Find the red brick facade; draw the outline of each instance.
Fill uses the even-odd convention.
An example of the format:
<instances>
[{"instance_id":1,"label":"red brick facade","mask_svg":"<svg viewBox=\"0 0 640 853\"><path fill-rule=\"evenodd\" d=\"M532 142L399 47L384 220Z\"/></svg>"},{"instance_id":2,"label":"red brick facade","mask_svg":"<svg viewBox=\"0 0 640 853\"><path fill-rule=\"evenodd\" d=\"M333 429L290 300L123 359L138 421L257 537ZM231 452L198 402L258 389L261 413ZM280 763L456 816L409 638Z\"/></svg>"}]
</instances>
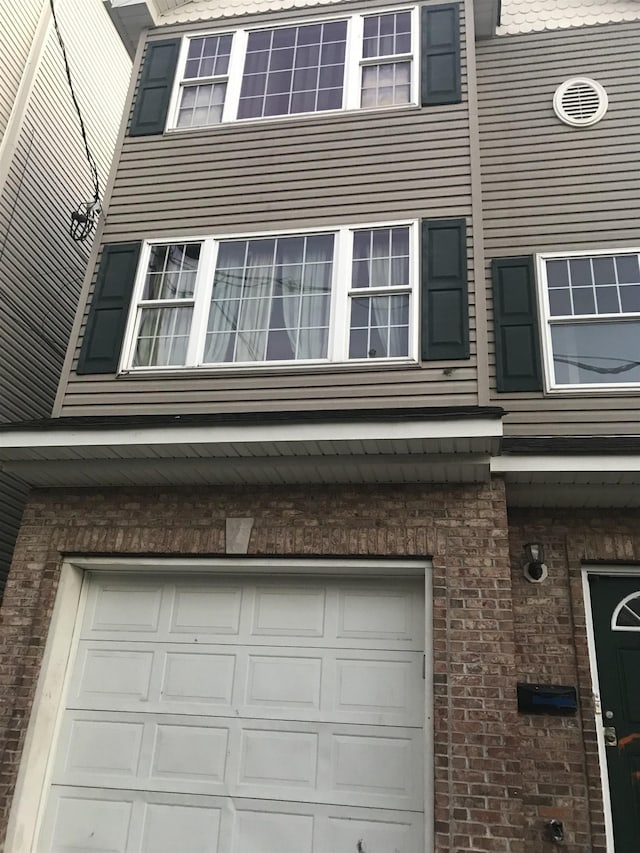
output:
<instances>
[{"instance_id":1,"label":"red brick facade","mask_svg":"<svg viewBox=\"0 0 640 853\"><path fill-rule=\"evenodd\" d=\"M433 559L435 807L436 847L438 853L466 851L511 851L521 853L552 849L542 840L545 820L557 816L565 821L568 852L605 851L601 796L580 575L581 560L640 559L640 538L631 535L638 519L585 515L548 516L535 511L513 512L509 530L503 484L498 480L491 485L314 487L313 491L286 487L142 490L55 490L34 492L26 510L3 606L0 628L0 705L1 711L0 808L4 833L63 555L223 555L226 517L253 517L255 521L248 551L250 555L415 558ZM516 712L516 682L522 680L577 684L582 708L577 718L526 717ZM549 580L537 587L522 578L522 542L533 539L543 540L548 550Z\"/></svg>"}]
</instances>

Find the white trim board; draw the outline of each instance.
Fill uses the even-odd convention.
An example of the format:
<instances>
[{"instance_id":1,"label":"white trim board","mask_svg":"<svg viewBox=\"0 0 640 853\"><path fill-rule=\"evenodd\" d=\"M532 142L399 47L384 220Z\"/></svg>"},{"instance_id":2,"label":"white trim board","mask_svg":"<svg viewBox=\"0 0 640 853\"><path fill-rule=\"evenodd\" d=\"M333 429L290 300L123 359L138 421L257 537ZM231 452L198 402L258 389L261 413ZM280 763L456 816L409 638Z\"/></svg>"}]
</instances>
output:
<instances>
[{"instance_id":1,"label":"white trim board","mask_svg":"<svg viewBox=\"0 0 640 853\"><path fill-rule=\"evenodd\" d=\"M108 446L145 445L168 445L242 443L284 442L288 444L313 441L343 442L347 441L470 438L501 438L503 432L501 420L497 418L452 418L433 420L414 420L403 422L365 422L357 420L345 423L290 424L286 423L265 425L217 424L205 426L137 427L114 429L78 430L20 430L0 432L0 459L11 458L1 450L9 449L50 448L84 448Z\"/></svg>"}]
</instances>

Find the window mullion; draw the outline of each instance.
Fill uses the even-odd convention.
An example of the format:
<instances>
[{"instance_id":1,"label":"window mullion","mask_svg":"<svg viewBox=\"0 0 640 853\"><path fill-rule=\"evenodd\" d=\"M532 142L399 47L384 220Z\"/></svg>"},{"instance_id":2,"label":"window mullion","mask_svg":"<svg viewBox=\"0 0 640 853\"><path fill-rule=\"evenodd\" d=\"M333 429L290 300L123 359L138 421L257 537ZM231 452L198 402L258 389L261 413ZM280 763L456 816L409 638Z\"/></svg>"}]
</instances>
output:
<instances>
[{"instance_id":1,"label":"window mullion","mask_svg":"<svg viewBox=\"0 0 640 853\"><path fill-rule=\"evenodd\" d=\"M243 78L244 64L248 39L248 34L246 30L239 30L234 33L229 63L227 88L222 118L222 123L236 120L238 112L239 101Z\"/></svg>"},{"instance_id":2,"label":"window mullion","mask_svg":"<svg viewBox=\"0 0 640 853\"><path fill-rule=\"evenodd\" d=\"M348 24L344 82L344 88L343 105L345 109L358 109L360 105L360 79L361 71L360 64L362 56L362 51L364 24L363 15L354 15L349 20Z\"/></svg>"},{"instance_id":3,"label":"window mullion","mask_svg":"<svg viewBox=\"0 0 640 853\"><path fill-rule=\"evenodd\" d=\"M351 281L351 264L353 232L347 227L342 227L336 234L336 243L334 257L334 284L332 290L332 306L330 326L330 342L329 357L331 361L346 361L348 357L348 344L350 305L349 293Z\"/></svg>"},{"instance_id":4,"label":"window mullion","mask_svg":"<svg viewBox=\"0 0 640 853\"><path fill-rule=\"evenodd\" d=\"M196 278L191 329L186 361L188 366L195 366L201 363L204 347L214 275L217 250L217 242L208 238L202 245L198 270Z\"/></svg>"},{"instance_id":5,"label":"window mullion","mask_svg":"<svg viewBox=\"0 0 640 853\"><path fill-rule=\"evenodd\" d=\"M420 325L420 246L419 223L414 221L409 228L409 247L410 291L409 342L408 354L419 361L420 341L419 333Z\"/></svg>"}]
</instances>

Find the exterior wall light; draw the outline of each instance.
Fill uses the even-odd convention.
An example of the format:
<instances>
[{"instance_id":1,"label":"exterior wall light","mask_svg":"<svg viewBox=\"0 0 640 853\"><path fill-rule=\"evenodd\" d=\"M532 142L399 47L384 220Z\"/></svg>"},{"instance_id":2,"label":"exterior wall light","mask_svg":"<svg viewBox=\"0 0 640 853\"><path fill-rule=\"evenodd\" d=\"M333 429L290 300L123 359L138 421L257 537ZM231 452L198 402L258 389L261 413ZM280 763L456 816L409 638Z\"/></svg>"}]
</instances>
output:
<instances>
[{"instance_id":1,"label":"exterior wall light","mask_svg":"<svg viewBox=\"0 0 640 853\"><path fill-rule=\"evenodd\" d=\"M548 569L544 562L544 549L542 543L526 543L524 547L525 554L524 575L527 580L532 583L540 583L546 579L548 575Z\"/></svg>"}]
</instances>

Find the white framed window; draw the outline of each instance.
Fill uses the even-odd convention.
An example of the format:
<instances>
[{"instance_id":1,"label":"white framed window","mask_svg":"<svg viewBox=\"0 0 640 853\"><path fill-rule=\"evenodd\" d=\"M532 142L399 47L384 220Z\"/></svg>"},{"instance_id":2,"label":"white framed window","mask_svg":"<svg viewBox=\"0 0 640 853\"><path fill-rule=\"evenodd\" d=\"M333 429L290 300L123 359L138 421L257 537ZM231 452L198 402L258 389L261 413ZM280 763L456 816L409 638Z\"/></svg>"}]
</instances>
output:
<instances>
[{"instance_id":1,"label":"white framed window","mask_svg":"<svg viewBox=\"0 0 640 853\"><path fill-rule=\"evenodd\" d=\"M418 7L406 7L387 11L319 19L269 28L242 29L187 36L183 40L167 127L176 130L217 125L226 122L301 115L364 108L386 108L417 103L417 69Z\"/></svg>"},{"instance_id":2,"label":"white framed window","mask_svg":"<svg viewBox=\"0 0 640 853\"><path fill-rule=\"evenodd\" d=\"M543 319L543 342L548 390L577 391L640 388L640 249L618 249L586 252L546 253L537 257L541 315Z\"/></svg>"},{"instance_id":3,"label":"white framed window","mask_svg":"<svg viewBox=\"0 0 640 853\"><path fill-rule=\"evenodd\" d=\"M418 229L415 220L288 232L150 241L144 245L138 270L120 371L207 367L258 366L417 361L418 331Z\"/></svg>"}]
</instances>

